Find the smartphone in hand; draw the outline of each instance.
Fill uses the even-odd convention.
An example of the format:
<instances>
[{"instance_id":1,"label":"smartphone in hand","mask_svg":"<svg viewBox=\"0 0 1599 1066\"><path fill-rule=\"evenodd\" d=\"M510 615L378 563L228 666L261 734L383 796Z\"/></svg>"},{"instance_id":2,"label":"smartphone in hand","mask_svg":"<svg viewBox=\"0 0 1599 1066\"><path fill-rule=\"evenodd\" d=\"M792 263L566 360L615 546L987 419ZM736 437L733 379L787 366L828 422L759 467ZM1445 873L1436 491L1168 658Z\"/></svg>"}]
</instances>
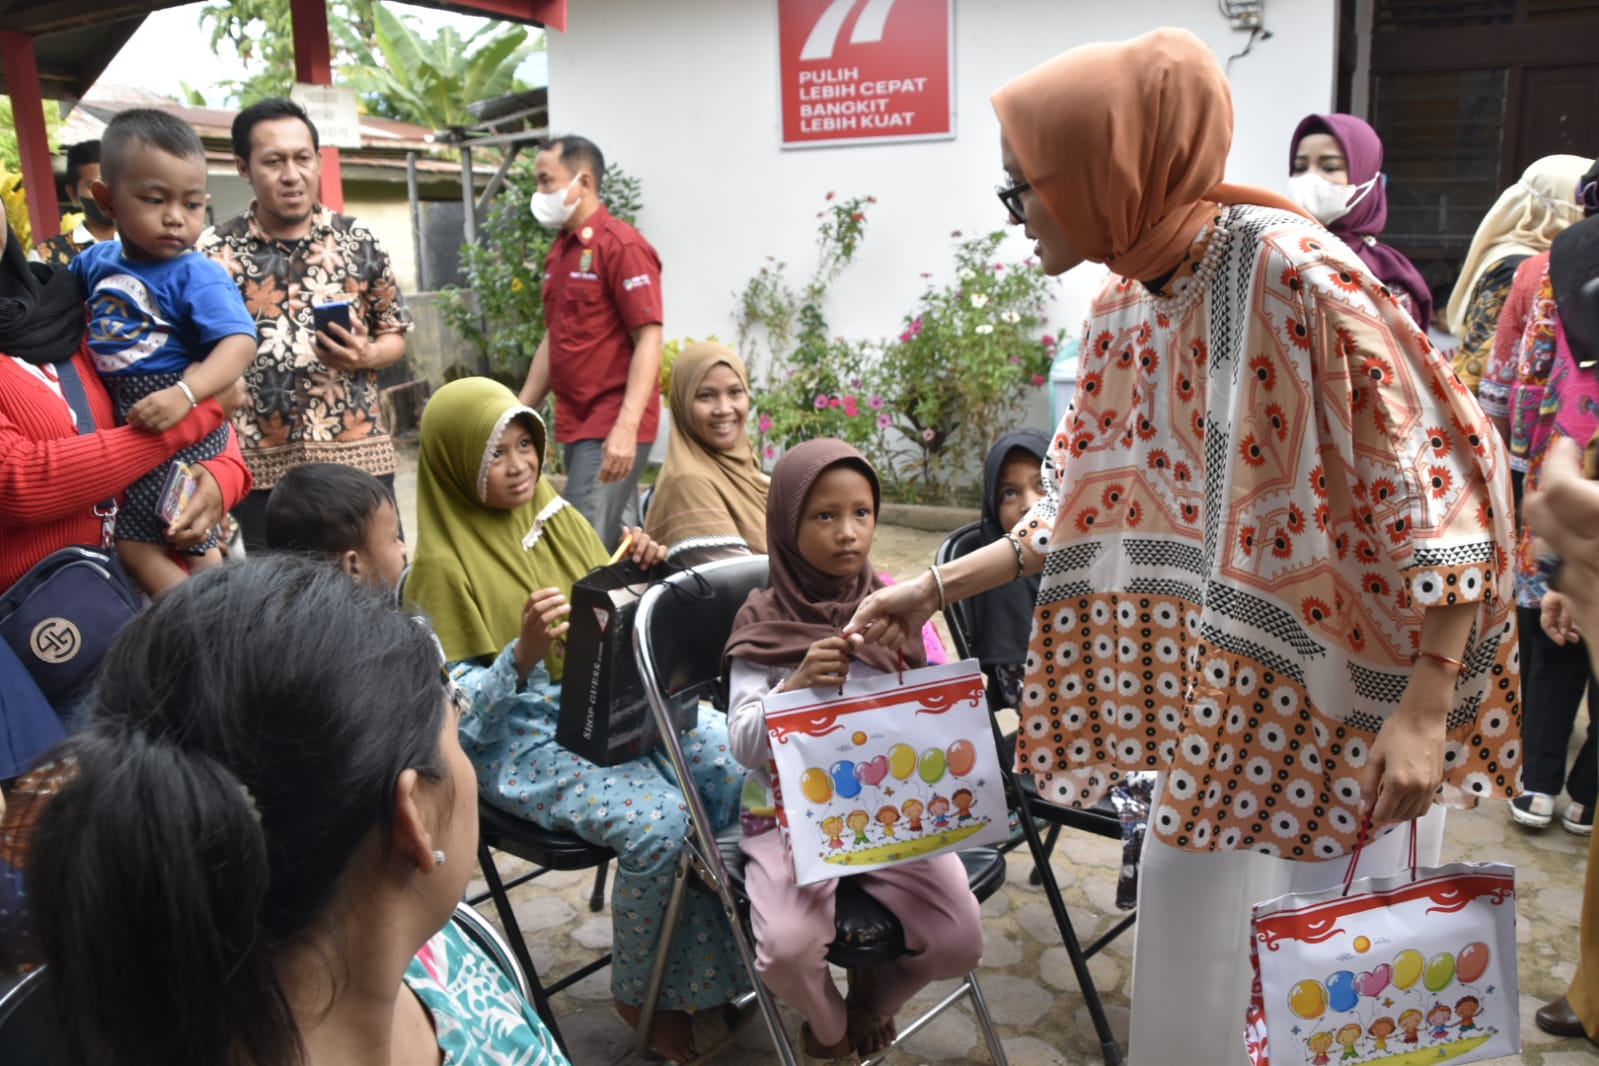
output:
<instances>
[{"instance_id":1,"label":"smartphone in hand","mask_svg":"<svg viewBox=\"0 0 1599 1066\"><path fill-rule=\"evenodd\" d=\"M321 343L321 337L325 335L331 339L334 339L328 329L330 324L336 323L347 331L351 330L350 304L345 301L336 301L312 306L312 310L316 333L318 334L318 343Z\"/></svg>"}]
</instances>

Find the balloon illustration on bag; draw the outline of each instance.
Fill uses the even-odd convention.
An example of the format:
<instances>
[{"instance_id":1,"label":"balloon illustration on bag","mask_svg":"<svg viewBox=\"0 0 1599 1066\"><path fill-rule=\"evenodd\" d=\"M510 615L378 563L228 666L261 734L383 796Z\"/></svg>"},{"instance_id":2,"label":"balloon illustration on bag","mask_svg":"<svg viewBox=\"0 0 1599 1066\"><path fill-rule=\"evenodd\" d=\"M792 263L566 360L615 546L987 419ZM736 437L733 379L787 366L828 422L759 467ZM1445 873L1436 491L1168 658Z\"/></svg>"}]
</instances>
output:
<instances>
[{"instance_id":1,"label":"balloon illustration on bag","mask_svg":"<svg viewBox=\"0 0 1599 1066\"><path fill-rule=\"evenodd\" d=\"M1318 981L1307 979L1298 982L1291 988L1288 999L1290 1009L1300 1017L1306 1020L1316 1020L1326 1011L1328 1000L1326 988Z\"/></svg>"},{"instance_id":2,"label":"balloon illustration on bag","mask_svg":"<svg viewBox=\"0 0 1599 1066\"><path fill-rule=\"evenodd\" d=\"M946 759L943 750L936 748L930 748L922 753L919 765L919 774L922 780L930 785L935 784L945 776L946 768Z\"/></svg>"},{"instance_id":3,"label":"balloon illustration on bag","mask_svg":"<svg viewBox=\"0 0 1599 1066\"><path fill-rule=\"evenodd\" d=\"M1448 987L1455 977L1456 968L1454 956L1447 952L1441 952L1428 961L1424 976L1424 985L1429 991L1437 993Z\"/></svg>"},{"instance_id":4,"label":"balloon illustration on bag","mask_svg":"<svg viewBox=\"0 0 1599 1066\"><path fill-rule=\"evenodd\" d=\"M895 778L901 781L907 781L915 773L917 766L917 757L915 749L910 744L898 743L890 748L888 755L888 768Z\"/></svg>"},{"instance_id":5,"label":"balloon illustration on bag","mask_svg":"<svg viewBox=\"0 0 1599 1066\"><path fill-rule=\"evenodd\" d=\"M852 799L861 793L861 781L855 763L850 760L839 760L832 765L831 770L832 786L837 795L846 799Z\"/></svg>"},{"instance_id":6,"label":"balloon illustration on bag","mask_svg":"<svg viewBox=\"0 0 1599 1066\"><path fill-rule=\"evenodd\" d=\"M856 746L861 746L867 743L868 739L868 735L863 731L857 731L852 734L851 741Z\"/></svg>"},{"instance_id":7,"label":"balloon illustration on bag","mask_svg":"<svg viewBox=\"0 0 1599 1066\"><path fill-rule=\"evenodd\" d=\"M874 787L880 785L889 771L889 762L884 756L879 755L871 760L860 765L860 778L867 785Z\"/></svg>"},{"instance_id":8,"label":"balloon illustration on bag","mask_svg":"<svg viewBox=\"0 0 1599 1066\"><path fill-rule=\"evenodd\" d=\"M1392 977L1392 968L1389 964L1384 963L1369 971L1364 971L1357 976L1354 985L1356 991L1360 996L1373 998L1379 995L1389 983Z\"/></svg>"},{"instance_id":9,"label":"balloon illustration on bag","mask_svg":"<svg viewBox=\"0 0 1599 1066\"><path fill-rule=\"evenodd\" d=\"M1355 976L1352 971L1340 970L1329 976L1326 983L1328 1005L1333 1011L1346 1012L1353 1009L1358 1003L1359 995L1355 986Z\"/></svg>"},{"instance_id":10,"label":"balloon illustration on bag","mask_svg":"<svg viewBox=\"0 0 1599 1066\"><path fill-rule=\"evenodd\" d=\"M957 777L963 777L974 769L976 758L976 750L971 741L964 739L958 739L947 747L947 766L950 773Z\"/></svg>"},{"instance_id":11,"label":"balloon illustration on bag","mask_svg":"<svg viewBox=\"0 0 1599 1066\"><path fill-rule=\"evenodd\" d=\"M1461 949L1456 960L1456 976L1460 982L1469 984L1477 981L1486 972L1490 959L1490 953L1487 945L1481 941L1470 943Z\"/></svg>"},{"instance_id":12,"label":"balloon illustration on bag","mask_svg":"<svg viewBox=\"0 0 1599 1066\"><path fill-rule=\"evenodd\" d=\"M831 799L833 794L833 786L826 771L818 767L813 767L805 770L801 777L801 790L805 797L813 803L822 804Z\"/></svg>"},{"instance_id":13,"label":"balloon illustration on bag","mask_svg":"<svg viewBox=\"0 0 1599 1066\"><path fill-rule=\"evenodd\" d=\"M1425 966L1424 957L1416 949L1405 949L1395 956L1393 964L1394 975L1393 982L1398 989L1408 990L1421 978Z\"/></svg>"}]
</instances>

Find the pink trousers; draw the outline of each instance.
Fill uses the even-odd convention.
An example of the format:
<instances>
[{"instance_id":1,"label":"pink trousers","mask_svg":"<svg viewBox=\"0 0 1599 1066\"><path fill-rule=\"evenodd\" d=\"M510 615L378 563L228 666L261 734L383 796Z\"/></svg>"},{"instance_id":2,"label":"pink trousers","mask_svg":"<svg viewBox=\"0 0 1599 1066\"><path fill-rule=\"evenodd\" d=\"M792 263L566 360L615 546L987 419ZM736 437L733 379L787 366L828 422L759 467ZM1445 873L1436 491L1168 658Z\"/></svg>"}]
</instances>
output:
<instances>
[{"instance_id":1,"label":"pink trousers","mask_svg":"<svg viewBox=\"0 0 1599 1066\"><path fill-rule=\"evenodd\" d=\"M756 966L769 991L805 1015L817 1040L830 1045L843 1038L847 1022L845 1003L830 975L824 955L835 937L834 906L836 880L796 886L785 858L779 830L743 837L742 848L747 857L746 876L756 948ZM961 977L977 967L984 945L978 903L970 891L963 865L955 854L943 854L907 865L854 875L853 879L900 919L908 953L874 971L873 1013L894 1016L909 998L932 981Z\"/></svg>"}]
</instances>

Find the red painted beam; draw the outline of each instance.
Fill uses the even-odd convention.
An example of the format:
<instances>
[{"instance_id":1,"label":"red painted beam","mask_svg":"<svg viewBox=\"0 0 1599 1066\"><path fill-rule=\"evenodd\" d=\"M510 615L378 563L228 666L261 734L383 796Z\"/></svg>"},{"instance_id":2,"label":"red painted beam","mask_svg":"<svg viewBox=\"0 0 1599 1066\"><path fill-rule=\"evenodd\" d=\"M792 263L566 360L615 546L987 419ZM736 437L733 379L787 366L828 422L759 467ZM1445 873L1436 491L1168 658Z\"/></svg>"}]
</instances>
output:
<instances>
[{"instance_id":1,"label":"red painted beam","mask_svg":"<svg viewBox=\"0 0 1599 1066\"><path fill-rule=\"evenodd\" d=\"M54 180L37 65L32 37L13 31L0 31L0 64L4 67L11 99L24 185L27 195L33 242L37 242L60 233L59 205Z\"/></svg>"},{"instance_id":2,"label":"red painted beam","mask_svg":"<svg viewBox=\"0 0 1599 1066\"><path fill-rule=\"evenodd\" d=\"M524 22L535 21L550 29L565 32L567 20L567 0L454 0L453 7L458 10L468 10L481 15Z\"/></svg>"},{"instance_id":3,"label":"red painted beam","mask_svg":"<svg viewBox=\"0 0 1599 1066\"><path fill-rule=\"evenodd\" d=\"M331 47L327 19L326 0L290 0L296 80L305 84L331 85ZM324 145L321 150L322 161L320 201L334 211L344 211L344 203L339 149Z\"/></svg>"}]
</instances>

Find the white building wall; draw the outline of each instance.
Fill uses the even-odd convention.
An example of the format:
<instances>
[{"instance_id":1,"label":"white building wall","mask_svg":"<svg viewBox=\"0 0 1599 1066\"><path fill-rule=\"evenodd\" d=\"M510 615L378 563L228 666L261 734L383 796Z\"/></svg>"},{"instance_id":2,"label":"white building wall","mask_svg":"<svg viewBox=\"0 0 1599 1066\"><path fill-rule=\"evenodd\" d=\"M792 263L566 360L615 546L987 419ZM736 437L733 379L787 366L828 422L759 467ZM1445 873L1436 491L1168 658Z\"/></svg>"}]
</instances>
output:
<instances>
[{"instance_id":1,"label":"white building wall","mask_svg":"<svg viewBox=\"0 0 1599 1066\"><path fill-rule=\"evenodd\" d=\"M1162 25L1182 25L1199 35L1222 59L1243 49L1250 35L1229 29L1214 0L956 0L955 25L955 140L785 150L781 148L776 0L574 0L567 33L549 33L551 133L580 132L642 181L644 208L638 225L663 256L667 337L717 335L732 342L735 294L770 255L789 264L791 281L802 281L814 264L815 225L826 194L877 196L859 258L835 286L827 310L834 333L855 337L891 337L927 283L921 273L948 278L954 229L970 234L1001 227L1005 220L992 191L1000 178L998 126L988 96L1010 78L1076 44L1129 37ZM1272 36L1231 65L1237 122L1228 179L1284 188L1292 129L1305 114L1330 108L1335 94L1336 0L1271 0L1264 21ZM1075 335L1102 267L1082 266L1061 280L1057 323ZM1018 229L1005 247L1006 258L1021 259L1031 251Z\"/></svg>"}]
</instances>

